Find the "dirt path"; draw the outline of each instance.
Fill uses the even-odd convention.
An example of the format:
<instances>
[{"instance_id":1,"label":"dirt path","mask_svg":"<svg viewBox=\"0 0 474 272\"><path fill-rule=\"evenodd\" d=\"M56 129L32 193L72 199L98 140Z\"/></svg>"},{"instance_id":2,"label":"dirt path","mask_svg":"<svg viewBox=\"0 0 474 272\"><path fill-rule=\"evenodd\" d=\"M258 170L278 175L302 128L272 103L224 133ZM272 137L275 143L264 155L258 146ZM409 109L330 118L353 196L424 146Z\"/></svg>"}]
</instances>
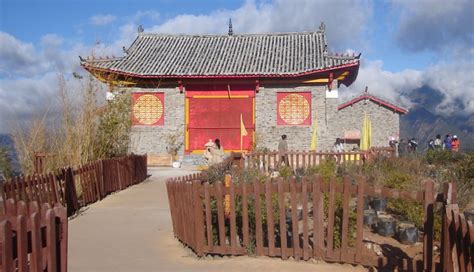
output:
<instances>
[{"instance_id":1,"label":"dirt path","mask_svg":"<svg viewBox=\"0 0 474 272\"><path fill-rule=\"evenodd\" d=\"M89 206L82 214L69 221L69 271L216 271L312 271L366 271L363 268L336 264L288 261L283 261L277 258L262 258L240 257L213 259L197 259L173 237L172 226L164 180L169 177L189 174L191 171L161 168L151 170L152 177L144 183L132 187L108 197L102 201Z\"/></svg>"}]
</instances>

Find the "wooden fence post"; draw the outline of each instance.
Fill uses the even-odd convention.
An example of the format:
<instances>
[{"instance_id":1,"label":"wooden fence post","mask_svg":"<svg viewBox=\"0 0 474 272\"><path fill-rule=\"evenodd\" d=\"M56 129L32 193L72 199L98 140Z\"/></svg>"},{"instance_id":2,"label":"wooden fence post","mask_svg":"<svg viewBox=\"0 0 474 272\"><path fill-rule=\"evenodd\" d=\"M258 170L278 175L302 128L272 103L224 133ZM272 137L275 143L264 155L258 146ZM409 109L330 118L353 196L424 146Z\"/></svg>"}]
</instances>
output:
<instances>
[{"instance_id":1,"label":"wooden fence post","mask_svg":"<svg viewBox=\"0 0 474 272\"><path fill-rule=\"evenodd\" d=\"M429 180L425 182L424 201L424 242L423 251L424 255L423 259L424 267L424 271L432 271L433 259L433 241L434 237L433 234L434 212L433 214L434 206L434 185L433 181Z\"/></svg>"},{"instance_id":2,"label":"wooden fence post","mask_svg":"<svg viewBox=\"0 0 474 272\"><path fill-rule=\"evenodd\" d=\"M204 238L204 225L203 208L203 204L200 195L200 191L201 187L200 181L194 181L193 184L194 207L195 233L195 248L197 256L201 257L203 256Z\"/></svg>"},{"instance_id":3,"label":"wooden fence post","mask_svg":"<svg viewBox=\"0 0 474 272\"><path fill-rule=\"evenodd\" d=\"M74 214L79 208L79 206L77 198L77 194L74 181L74 177L72 171L73 170L69 167L65 169L63 169L63 171L65 182L65 194L67 211L67 215L70 216Z\"/></svg>"},{"instance_id":4,"label":"wooden fence post","mask_svg":"<svg viewBox=\"0 0 474 272\"><path fill-rule=\"evenodd\" d=\"M443 186L443 200L442 217L441 250L440 263L442 271L446 271L446 268L449 262L449 255L447 255L449 251L447 248L448 248L449 240L449 236L447 220L446 215L446 205L451 203L449 203L449 202L451 198L452 187L450 183L444 183Z\"/></svg>"}]
</instances>

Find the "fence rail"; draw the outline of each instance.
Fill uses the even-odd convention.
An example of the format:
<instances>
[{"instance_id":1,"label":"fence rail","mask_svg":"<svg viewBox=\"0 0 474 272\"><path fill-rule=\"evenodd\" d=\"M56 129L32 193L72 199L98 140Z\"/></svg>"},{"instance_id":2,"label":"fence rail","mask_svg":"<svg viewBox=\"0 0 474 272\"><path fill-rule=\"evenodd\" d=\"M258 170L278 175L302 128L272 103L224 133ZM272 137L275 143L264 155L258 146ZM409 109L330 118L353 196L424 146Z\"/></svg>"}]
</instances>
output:
<instances>
[{"instance_id":1,"label":"fence rail","mask_svg":"<svg viewBox=\"0 0 474 272\"><path fill-rule=\"evenodd\" d=\"M131 155L123 157L101 160L74 167L67 167L51 173L24 177L16 177L4 183L2 193L5 214L0 214L0 259L1 271L67 271L67 217L77 212L81 207L97 201L111 193L141 182L147 178L147 155Z\"/></svg>"},{"instance_id":2,"label":"fence rail","mask_svg":"<svg viewBox=\"0 0 474 272\"><path fill-rule=\"evenodd\" d=\"M53 206L46 203L40 206L36 201L27 203L23 201L15 202L12 199L5 201L6 212L5 215L0 215L0 239L1 271L49 271L53 272L60 271L67 272L67 220L66 209L61 205L57 203Z\"/></svg>"},{"instance_id":3,"label":"fence rail","mask_svg":"<svg viewBox=\"0 0 474 272\"><path fill-rule=\"evenodd\" d=\"M369 196L385 196L419 202L425 205L424 256L433 256L433 226L432 205L439 196L433 191L433 182L427 180L424 191L411 192L368 186L362 176L353 185L348 177L344 178L342 184L334 177L327 183L319 176L311 180L303 179L299 182L292 178L289 182L283 180L238 184L231 183L227 188L221 181L214 184L203 183L198 176L189 176L185 178L168 180L167 187L174 232L177 238L196 252L199 257L206 254L240 255L247 254L254 246L256 256L276 256L286 259L290 257L307 260L311 258L334 262L341 262L371 266L394 267L411 270L423 269L423 259L377 257L363 245L363 235L364 197ZM341 210L336 210L336 201L341 201ZM339 230L339 237L335 237L335 228ZM432 258L427 257L431 263L428 267L432 267Z\"/></svg>"},{"instance_id":4,"label":"fence rail","mask_svg":"<svg viewBox=\"0 0 474 272\"><path fill-rule=\"evenodd\" d=\"M57 171L46 174L28 176L24 177L16 177L4 183L2 193L3 199L13 199L16 201L35 201L40 204L47 203L54 207L57 202L67 207L67 213L69 217L76 212L82 207L99 200L111 193L122 190L130 186L141 182L147 178L147 155L136 155L132 154L124 157L100 160L75 167L66 167Z\"/></svg>"},{"instance_id":5,"label":"fence rail","mask_svg":"<svg viewBox=\"0 0 474 272\"><path fill-rule=\"evenodd\" d=\"M246 166L259 168L265 171L276 169L286 160L288 161L290 167L295 170L301 168L306 168L315 166L320 164L326 160L334 160L337 164L348 163L352 163L357 165L361 165L367 160L371 159L376 156L386 156L390 157L395 155L394 149L386 147L374 147L367 151L333 152L328 151L324 152L308 151L292 151L281 153L277 151L257 152L253 152L246 155Z\"/></svg>"}]
</instances>

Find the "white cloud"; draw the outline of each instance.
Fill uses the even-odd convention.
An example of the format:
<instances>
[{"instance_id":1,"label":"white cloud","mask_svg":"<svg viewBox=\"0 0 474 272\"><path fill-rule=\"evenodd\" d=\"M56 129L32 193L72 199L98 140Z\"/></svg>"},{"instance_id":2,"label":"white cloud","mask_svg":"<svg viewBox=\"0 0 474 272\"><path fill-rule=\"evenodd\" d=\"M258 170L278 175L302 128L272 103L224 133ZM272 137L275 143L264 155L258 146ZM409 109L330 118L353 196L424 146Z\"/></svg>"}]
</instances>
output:
<instances>
[{"instance_id":1,"label":"white cloud","mask_svg":"<svg viewBox=\"0 0 474 272\"><path fill-rule=\"evenodd\" d=\"M89 20L89 22L93 25L99 26L103 26L111 23L115 21L117 17L109 14L99 14L92 16Z\"/></svg>"},{"instance_id":2,"label":"white cloud","mask_svg":"<svg viewBox=\"0 0 474 272\"><path fill-rule=\"evenodd\" d=\"M130 21L134 22L138 22L142 20L143 19L149 19L152 21L158 21L160 18L160 14L158 11L152 10L148 10L144 11L137 11L136 13L129 17Z\"/></svg>"},{"instance_id":3,"label":"white cloud","mask_svg":"<svg viewBox=\"0 0 474 272\"><path fill-rule=\"evenodd\" d=\"M35 50L34 46L30 43L25 43L18 40L10 34L0 31L0 76L6 77L17 76L34 76L46 70L47 68Z\"/></svg>"},{"instance_id":4,"label":"white cloud","mask_svg":"<svg viewBox=\"0 0 474 272\"><path fill-rule=\"evenodd\" d=\"M451 53L458 50L465 51L472 47L474 43L474 1L470 0L452 0L448 1L442 0L421 0L417 1L405 0L393 0L394 9L400 10L400 22L396 38L399 45L403 48L414 51L432 50Z\"/></svg>"},{"instance_id":5,"label":"white cloud","mask_svg":"<svg viewBox=\"0 0 474 272\"><path fill-rule=\"evenodd\" d=\"M435 109L440 113L444 115L470 115L474 114L474 62L470 61L460 61L448 63L442 62L430 67L426 72L424 76L424 80L426 84L435 89L440 91L444 96L444 101Z\"/></svg>"},{"instance_id":6,"label":"white cloud","mask_svg":"<svg viewBox=\"0 0 474 272\"><path fill-rule=\"evenodd\" d=\"M474 62L464 61L440 62L429 67L423 71L407 69L399 72L392 72L384 70L382 61L378 60L376 61L362 62L357 79L351 86L347 87L340 85L341 97L344 101L350 98L361 94L367 85L370 94L371 93L398 105L409 108L415 104L409 98L412 91L424 86L428 86L440 92L443 96L443 101L434 109L437 113L445 116L458 115L470 115L474 114L474 77L468 75L474 75Z\"/></svg>"},{"instance_id":7,"label":"white cloud","mask_svg":"<svg viewBox=\"0 0 474 272\"><path fill-rule=\"evenodd\" d=\"M380 60L367 62L363 60L356 80L349 88L345 87L341 87L342 99L348 99L352 96L360 95L368 85L368 92L396 104L408 108L413 104L406 95L409 92L414 89L419 88L423 85L423 72L416 70L408 69L398 72L391 72L383 69L383 62Z\"/></svg>"},{"instance_id":8,"label":"white cloud","mask_svg":"<svg viewBox=\"0 0 474 272\"><path fill-rule=\"evenodd\" d=\"M232 18L234 33L254 33L300 31L317 31L321 22L325 22L330 46L338 46L342 48L364 43L362 37L366 28L366 24L372 13L372 6L371 1L365 0L350 1L342 0L337 1L327 0L322 1L300 0L296 1L284 0L277 0L272 3L249 1L235 10L218 10L205 15L199 15L183 14L166 21L162 24L153 26L145 30L152 32L164 33L206 34L213 33L228 33L228 19Z\"/></svg>"}]
</instances>

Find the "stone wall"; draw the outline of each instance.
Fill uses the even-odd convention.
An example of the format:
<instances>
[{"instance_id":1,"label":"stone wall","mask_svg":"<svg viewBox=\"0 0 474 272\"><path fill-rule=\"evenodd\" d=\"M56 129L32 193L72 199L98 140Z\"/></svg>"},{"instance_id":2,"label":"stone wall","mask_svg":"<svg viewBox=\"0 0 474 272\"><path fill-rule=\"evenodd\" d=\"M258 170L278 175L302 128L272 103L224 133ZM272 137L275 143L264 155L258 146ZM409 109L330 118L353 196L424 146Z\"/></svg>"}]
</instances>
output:
<instances>
[{"instance_id":1,"label":"stone wall","mask_svg":"<svg viewBox=\"0 0 474 272\"><path fill-rule=\"evenodd\" d=\"M326 98L326 86L296 86L290 87L286 86L275 86L260 88L260 90L256 95L255 108L256 106L256 139L258 148L267 148L273 150L277 149L278 142L282 134L288 135L288 142L290 150L309 150L311 145L311 137L314 124L307 126L281 126L277 125L277 92L305 92L310 91L312 94L311 112L313 121L317 120L317 150L326 150L331 148L334 142L334 132L330 124L336 120L337 114L337 98Z\"/></svg>"},{"instance_id":2,"label":"stone wall","mask_svg":"<svg viewBox=\"0 0 474 272\"><path fill-rule=\"evenodd\" d=\"M366 101L362 100L352 105L340 110L337 117L338 121L334 123L335 129L341 133L338 137L343 136L345 131L361 130L364 116L364 112L366 112L372 123L372 146L388 146L388 144L390 137L394 137L398 139L399 135L399 114L383 106L380 106L370 100Z\"/></svg>"},{"instance_id":3,"label":"stone wall","mask_svg":"<svg viewBox=\"0 0 474 272\"><path fill-rule=\"evenodd\" d=\"M277 149L278 142L282 134L287 134L290 150L309 150L311 145L311 138L314 124L306 126L277 126L277 92L305 92L310 91L312 95L312 120L317 122L317 151L331 150L336 138L343 137L345 131L361 130L364 111L367 112L372 122L372 146L387 146L390 136L399 137L399 114L376 104L369 100L366 104L362 101L338 111L337 107L339 103L338 98L328 98L337 96L326 94L326 86L284 86L271 86L261 87L256 96L255 104L256 118L256 139L258 148L267 148L273 150ZM164 126L133 126L131 132L131 142L130 151L136 153L146 153L154 155L167 154L166 143L167 136L171 134L178 134L180 143L184 143L185 96L174 88L144 89L132 88L131 92L163 92L165 96ZM183 155L184 145L178 153ZM330 92L338 93L336 89Z\"/></svg>"},{"instance_id":4,"label":"stone wall","mask_svg":"<svg viewBox=\"0 0 474 272\"><path fill-rule=\"evenodd\" d=\"M141 89L133 87L132 92L164 92L164 126L132 126L131 133L131 142L130 151L139 154L145 153L152 154L167 154L166 145L167 147L167 137L171 134L175 134L179 135L178 141L184 143L184 132L185 114L184 110L185 106L185 99L184 94L180 93L177 88L142 89ZM184 151L184 144L179 152L181 155Z\"/></svg>"}]
</instances>

